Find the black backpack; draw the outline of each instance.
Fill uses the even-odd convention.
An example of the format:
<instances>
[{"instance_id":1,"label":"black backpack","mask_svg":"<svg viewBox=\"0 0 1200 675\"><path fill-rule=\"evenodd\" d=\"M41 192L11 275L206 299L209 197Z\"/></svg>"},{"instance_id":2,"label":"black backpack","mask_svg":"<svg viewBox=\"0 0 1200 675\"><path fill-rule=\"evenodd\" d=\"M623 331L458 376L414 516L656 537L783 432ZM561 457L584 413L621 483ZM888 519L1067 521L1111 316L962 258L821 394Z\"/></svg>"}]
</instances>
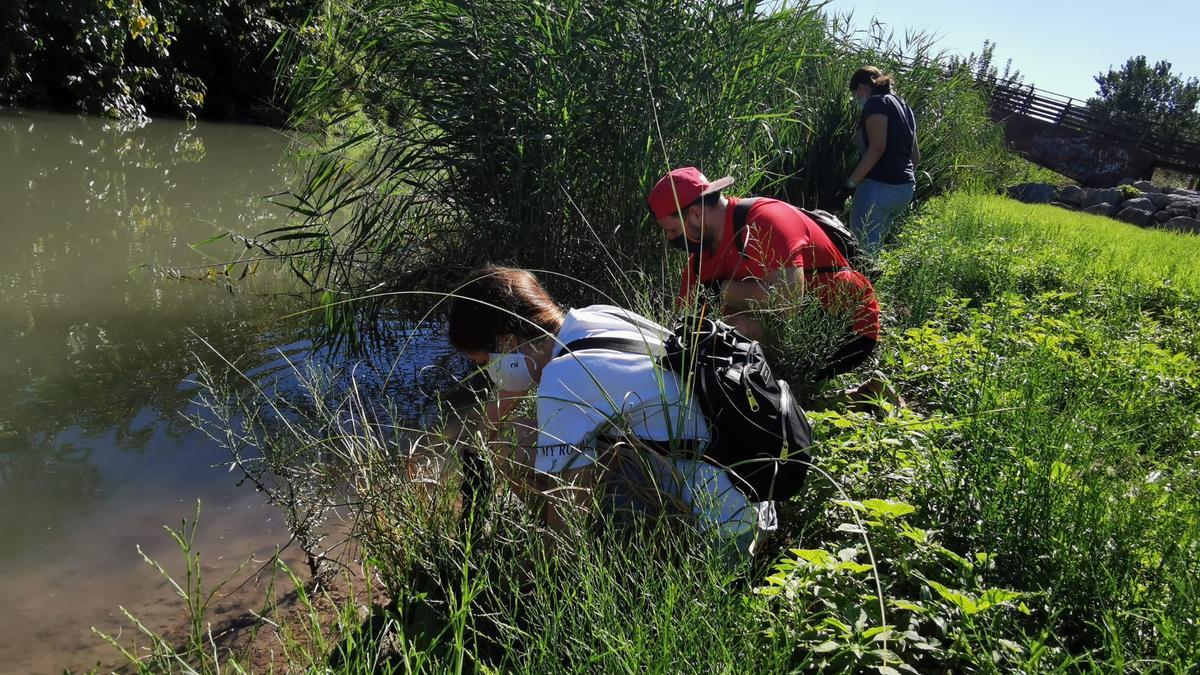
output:
<instances>
[{"instance_id":1,"label":"black backpack","mask_svg":"<svg viewBox=\"0 0 1200 675\"><path fill-rule=\"evenodd\" d=\"M665 354L658 357L664 366L678 375L682 386L690 387L709 425L712 437L702 457L710 463L729 469L740 490L753 501L786 500L802 489L810 460L811 428L803 409L792 395L787 382L774 377L759 344L743 336L728 324L701 317L687 317L682 320L665 342ZM588 349L607 349L629 353L646 354L650 352L645 341L630 338L589 337L567 343L561 353L576 352Z\"/></svg>"},{"instance_id":2,"label":"black backpack","mask_svg":"<svg viewBox=\"0 0 1200 675\"><path fill-rule=\"evenodd\" d=\"M858 243L857 236L839 219L831 213L818 209L810 210L801 208L800 211L816 222L843 256L853 267L858 268L857 262L864 258L863 253Z\"/></svg>"},{"instance_id":3,"label":"black backpack","mask_svg":"<svg viewBox=\"0 0 1200 675\"><path fill-rule=\"evenodd\" d=\"M849 264L845 266L822 267L804 271L811 273L827 273L859 269L858 262L867 260L859 246L856 235L834 215L824 210L798 209L816 223L831 241ZM750 209L758 201L757 197L742 198L734 205L733 222L733 238L739 254L745 257L745 238L743 234ZM694 277L699 280L700 255L692 255Z\"/></svg>"}]
</instances>

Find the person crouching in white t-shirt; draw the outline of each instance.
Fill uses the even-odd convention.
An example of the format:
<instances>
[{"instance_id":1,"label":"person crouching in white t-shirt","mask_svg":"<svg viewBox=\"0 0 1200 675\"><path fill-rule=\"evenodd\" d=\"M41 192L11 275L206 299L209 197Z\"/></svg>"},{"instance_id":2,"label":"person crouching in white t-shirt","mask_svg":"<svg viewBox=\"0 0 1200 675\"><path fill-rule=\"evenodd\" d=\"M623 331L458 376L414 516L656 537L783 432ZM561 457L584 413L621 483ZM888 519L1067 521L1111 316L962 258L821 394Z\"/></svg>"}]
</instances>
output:
<instances>
[{"instance_id":1,"label":"person crouching in white t-shirt","mask_svg":"<svg viewBox=\"0 0 1200 675\"><path fill-rule=\"evenodd\" d=\"M674 373L661 367L652 354L661 353L668 330L650 320L614 306L600 305L562 311L530 271L493 265L473 271L453 293L448 320L449 344L487 371L499 393L488 406L487 419L496 425L533 389L537 420L518 429L506 472L516 490L552 528L562 528L572 513L596 503L615 512L638 511L649 517L677 515L691 516L701 532L714 532L722 540L734 542L743 552L753 553L764 532L774 529L774 510L770 503L752 503L736 488L727 470L699 459L709 435L703 415L690 396L685 396ZM598 337L625 338L645 341L646 354L599 348L563 350L572 341Z\"/></svg>"}]
</instances>

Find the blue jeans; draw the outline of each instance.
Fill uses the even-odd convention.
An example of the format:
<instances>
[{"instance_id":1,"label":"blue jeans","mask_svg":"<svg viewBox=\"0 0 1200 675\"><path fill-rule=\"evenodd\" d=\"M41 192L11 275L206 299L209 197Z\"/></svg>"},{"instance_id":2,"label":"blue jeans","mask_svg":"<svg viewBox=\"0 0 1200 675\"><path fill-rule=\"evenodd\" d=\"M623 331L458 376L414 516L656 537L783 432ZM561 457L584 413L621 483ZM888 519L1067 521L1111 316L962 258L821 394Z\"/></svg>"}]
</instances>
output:
<instances>
[{"instance_id":1,"label":"blue jeans","mask_svg":"<svg viewBox=\"0 0 1200 675\"><path fill-rule=\"evenodd\" d=\"M850 227L858 238L860 247L872 255L877 255L894 221L910 204L914 195L915 183L891 184L867 179L858 185L854 194Z\"/></svg>"}]
</instances>

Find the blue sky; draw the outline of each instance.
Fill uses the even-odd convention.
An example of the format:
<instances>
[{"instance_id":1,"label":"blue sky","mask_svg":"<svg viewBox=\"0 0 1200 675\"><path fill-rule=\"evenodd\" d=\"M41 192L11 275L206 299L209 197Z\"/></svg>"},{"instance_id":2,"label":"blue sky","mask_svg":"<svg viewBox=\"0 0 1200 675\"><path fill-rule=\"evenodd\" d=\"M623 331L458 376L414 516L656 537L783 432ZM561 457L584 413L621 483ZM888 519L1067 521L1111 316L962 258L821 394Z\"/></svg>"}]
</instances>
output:
<instances>
[{"instance_id":1,"label":"blue sky","mask_svg":"<svg viewBox=\"0 0 1200 675\"><path fill-rule=\"evenodd\" d=\"M1090 2L1057 2L1053 0L1010 0L1006 2L952 2L948 0L917 0L884 2L877 0L832 0L826 9L841 13L853 10L856 25L866 24L873 15L901 35L907 27L937 34L939 47L957 53L978 52L985 38L997 43L995 57L1000 67L1011 56L1014 66L1025 75L1025 81L1047 90L1078 98L1086 98L1095 94L1094 75L1124 63L1131 56L1145 54L1151 63L1164 59L1172 63L1172 73L1200 78L1200 0L1172 0L1148 2L1097 0Z\"/></svg>"}]
</instances>

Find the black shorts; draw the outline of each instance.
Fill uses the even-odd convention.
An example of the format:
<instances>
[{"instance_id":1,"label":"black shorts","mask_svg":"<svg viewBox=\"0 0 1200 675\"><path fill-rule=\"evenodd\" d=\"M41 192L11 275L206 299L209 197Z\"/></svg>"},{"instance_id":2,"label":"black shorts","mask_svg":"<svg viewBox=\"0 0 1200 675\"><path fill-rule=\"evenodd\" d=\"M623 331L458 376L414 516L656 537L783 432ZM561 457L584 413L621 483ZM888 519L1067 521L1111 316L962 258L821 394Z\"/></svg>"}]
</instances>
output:
<instances>
[{"instance_id":1,"label":"black shorts","mask_svg":"<svg viewBox=\"0 0 1200 675\"><path fill-rule=\"evenodd\" d=\"M862 364L868 358L879 342L874 338L853 334L819 367L814 376L815 381L819 382L850 371Z\"/></svg>"}]
</instances>

